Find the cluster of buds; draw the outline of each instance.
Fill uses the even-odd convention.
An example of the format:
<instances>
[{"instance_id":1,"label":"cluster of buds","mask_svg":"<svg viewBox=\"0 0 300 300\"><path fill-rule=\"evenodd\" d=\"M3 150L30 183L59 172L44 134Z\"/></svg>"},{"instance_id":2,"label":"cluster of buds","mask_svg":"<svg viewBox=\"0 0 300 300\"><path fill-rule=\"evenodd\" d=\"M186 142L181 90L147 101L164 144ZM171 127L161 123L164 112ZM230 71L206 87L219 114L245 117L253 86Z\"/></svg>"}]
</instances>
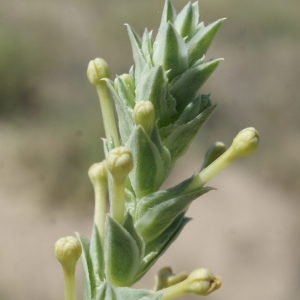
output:
<instances>
[{"instance_id":1,"label":"cluster of buds","mask_svg":"<svg viewBox=\"0 0 300 300\"><path fill-rule=\"evenodd\" d=\"M169 269L164 269L157 277L155 291L135 290L128 288L141 278L172 243L190 220L184 215L193 200L213 189L204 185L237 157L251 155L258 147L258 132L253 128L247 128L239 133L228 150L220 141L211 146L206 153L200 172L171 188L164 190L159 190L162 184L169 175L177 159L184 154L197 133L213 112L216 107L211 101L208 95L199 93L200 88L216 68L222 59L206 60L205 54L224 19L219 20L207 26L198 22L199 16L198 3L188 3L178 15L170 1L166 0L161 22L156 39L152 38L152 31L145 30L142 38L127 24L127 28L132 48L134 63L128 74L124 74L111 81L109 67L103 59L97 58L89 63L87 73L88 79L96 89L99 96L106 135L104 142L105 161L92 165L88 173L95 190L95 208L94 227L90 241L77 233L82 250L82 263L84 275L84 300L117 299L172 299L188 292L206 295L219 288L222 281L206 269L197 269L188 276L184 273L175 276ZM111 96L114 101L118 118L118 127L115 119ZM110 206L107 214L106 203L107 194L109 199Z\"/></svg>"}]
</instances>

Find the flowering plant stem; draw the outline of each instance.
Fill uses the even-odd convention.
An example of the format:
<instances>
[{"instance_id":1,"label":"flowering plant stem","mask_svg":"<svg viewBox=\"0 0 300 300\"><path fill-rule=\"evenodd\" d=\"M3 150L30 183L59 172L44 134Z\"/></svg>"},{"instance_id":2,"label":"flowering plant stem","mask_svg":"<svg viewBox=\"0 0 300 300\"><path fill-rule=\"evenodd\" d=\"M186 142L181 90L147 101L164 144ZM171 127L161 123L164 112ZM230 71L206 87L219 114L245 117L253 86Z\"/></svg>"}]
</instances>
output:
<instances>
[{"instance_id":1,"label":"flowering plant stem","mask_svg":"<svg viewBox=\"0 0 300 300\"><path fill-rule=\"evenodd\" d=\"M157 273L154 290L136 289L129 288L142 277L175 240L190 219L185 216L192 201L212 190L205 184L238 157L251 155L257 149L259 141L258 131L251 127L247 128L238 133L227 151L222 142L215 142L207 151L199 173L166 190L159 189L169 175L177 159L185 153L198 132L215 110L217 104L212 104L209 94L199 93L201 87L223 59L206 60L205 54L224 19L220 19L206 26L199 19L198 2L193 3L189 2L178 14L170 1L166 0L159 29L156 38L146 28L141 38L128 24L127 29L133 53L134 66L127 73L116 77L114 81L110 81L110 73L107 63L101 58L93 59L88 65L87 76L99 96L106 137L103 141L105 160L90 167L89 176L94 187L95 199L94 224L90 240L77 233L77 239L68 237L59 240L55 245L55 255L63 267L65 280L65 300L75 300L74 276L76 263L81 252L84 289L84 300L170 300L186 293L193 293L199 295L207 295L221 287L221 279L205 268L198 268L189 274L185 272L175 275L168 266ZM106 200L108 194L110 208L106 214ZM113 101L118 118L117 123L114 116Z\"/></svg>"}]
</instances>

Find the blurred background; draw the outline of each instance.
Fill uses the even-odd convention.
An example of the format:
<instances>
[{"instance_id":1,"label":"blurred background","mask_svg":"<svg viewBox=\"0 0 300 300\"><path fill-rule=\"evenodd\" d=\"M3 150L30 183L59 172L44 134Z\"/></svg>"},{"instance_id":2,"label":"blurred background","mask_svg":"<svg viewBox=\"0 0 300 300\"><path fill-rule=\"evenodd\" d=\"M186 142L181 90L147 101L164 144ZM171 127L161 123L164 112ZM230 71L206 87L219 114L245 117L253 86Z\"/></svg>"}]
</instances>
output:
<instances>
[{"instance_id":1,"label":"blurred background","mask_svg":"<svg viewBox=\"0 0 300 300\"><path fill-rule=\"evenodd\" d=\"M98 100L95 91L86 78L86 69L89 61L97 57L103 57L111 67L112 77L127 72L132 64L131 50L124 23L130 23L140 35L145 28L158 29L164 0L96 0L90 1L72 0L1 0L0 7L0 233L0 300L42 299L46 300L63 299L62 271L53 254L53 244L58 238L78 232L90 236L93 216L93 191L87 175L90 164L104 159L101 138L104 134ZM296 0L200 0L200 17L206 25L220 18L227 17L207 54L207 58L223 56L224 60L202 89L201 93L211 93L211 101L219 103L217 110L201 131L184 158L179 161L165 186L171 186L198 171L205 151L216 139L229 144L238 131L251 125L260 132L261 142L259 150L252 157L238 160L209 184L218 188L194 202L188 213L194 220L187 225L179 238L136 287L152 288L154 275L162 266L172 266L174 272L191 271L197 267L207 267L223 278L223 287L208 298L213 300L258 299L271 300L295 300L300 293L300 220L299 216L300 144L300 103L299 99L300 69L299 51L300 47L300 2ZM187 0L172 0L177 12L186 4ZM79 274L78 299L82 299ZM197 299L197 296L188 296L183 299Z\"/></svg>"}]
</instances>

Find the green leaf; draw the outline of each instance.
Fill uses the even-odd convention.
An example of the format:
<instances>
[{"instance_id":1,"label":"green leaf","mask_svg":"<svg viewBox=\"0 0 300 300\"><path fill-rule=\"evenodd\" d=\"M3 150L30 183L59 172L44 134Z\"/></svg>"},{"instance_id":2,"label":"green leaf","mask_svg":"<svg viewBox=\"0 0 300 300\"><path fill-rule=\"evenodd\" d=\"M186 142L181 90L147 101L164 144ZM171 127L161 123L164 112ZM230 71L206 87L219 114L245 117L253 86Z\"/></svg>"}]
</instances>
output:
<instances>
[{"instance_id":1,"label":"green leaf","mask_svg":"<svg viewBox=\"0 0 300 300\"><path fill-rule=\"evenodd\" d=\"M195 118L196 118L198 114L202 112L206 109L212 105L210 99L209 100L209 95L201 94L196 97L184 110L179 117L177 121L165 127L159 129L159 133L162 140L167 138L173 131L177 129L179 125L185 124L191 121Z\"/></svg>"},{"instance_id":2,"label":"green leaf","mask_svg":"<svg viewBox=\"0 0 300 300\"><path fill-rule=\"evenodd\" d=\"M126 145L130 150L132 152L134 164L133 170L129 174L130 182L137 198L140 198L150 193L155 191L159 188L169 172L171 164L171 158L167 149L162 146L157 147L157 146L149 137L141 126L136 126L133 131Z\"/></svg>"},{"instance_id":3,"label":"green leaf","mask_svg":"<svg viewBox=\"0 0 300 300\"><path fill-rule=\"evenodd\" d=\"M176 76L182 73L187 70L188 66L188 57L187 48L183 39L177 32L173 25L169 21L159 32L157 36L154 44L153 55L153 61L154 65L162 65L165 71L168 71L167 74L168 79L171 80Z\"/></svg>"},{"instance_id":4,"label":"green leaf","mask_svg":"<svg viewBox=\"0 0 300 300\"><path fill-rule=\"evenodd\" d=\"M123 298L119 290L110 284L107 281L103 283L99 290L95 299L96 300L127 300Z\"/></svg>"},{"instance_id":5,"label":"green leaf","mask_svg":"<svg viewBox=\"0 0 300 300\"><path fill-rule=\"evenodd\" d=\"M135 223L135 227L140 234L147 243L151 241L156 238L165 231L182 212L186 211L192 201L211 190L212 188L208 187L204 187L191 193L175 197L169 200L163 202L147 210Z\"/></svg>"},{"instance_id":6,"label":"green leaf","mask_svg":"<svg viewBox=\"0 0 300 300\"><path fill-rule=\"evenodd\" d=\"M162 29L167 22L174 23L174 22L176 18L176 11L172 3L168 0L166 0L165 3L162 14L161 21L159 29L159 31Z\"/></svg>"},{"instance_id":7,"label":"green leaf","mask_svg":"<svg viewBox=\"0 0 300 300\"><path fill-rule=\"evenodd\" d=\"M170 85L170 91L172 95L173 95L177 102L177 110L180 114L188 104L194 99L198 92L201 87L217 67L221 59L216 59L200 65L191 68L174 80Z\"/></svg>"},{"instance_id":8,"label":"green leaf","mask_svg":"<svg viewBox=\"0 0 300 300\"><path fill-rule=\"evenodd\" d=\"M225 19L220 19L199 30L194 36L187 44L189 65L191 66L192 65L200 58L205 54L218 30Z\"/></svg>"},{"instance_id":9,"label":"green leaf","mask_svg":"<svg viewBox=\"0 0 300 300\"><path fill-rule=\"evenodd\" d=\"M199 17L198 2L193 3L193 4L190 2L185 5L185 6L182 10L178 15L174 24L175 27L178 32L183 38L187 37L188 39L191 38L194 33L195 32Z\"/></svg>"},{"instance_id":10,"label":"green leaf","mask_svg":"<svg viewBox=\"0 0 300 300\"><path fill-rule=\"evenodd\" d=\"M135 278L135 281L138 281L151 267L158 259L169 247L176 239L182 230L185 226L191 219L183 217L184 213L175 219L171 226L168 227L166 231L157 238L149 243L146 247L146 256L144 260L144 263L139 270Z\"/></svg>"},{"instance_id":11,"label":"green leaf","mask_svg":"<svg viewBox=\"0 0 300 300\"><path fill-rule=\"evenodd\" d=\"M134 31L130 25L126 24L129 37L131 44L134 62L135 64L135 73L134 71L135 77L135 82L138 82L143 69L146 63L146 61L143 53L141 47L142 49L142 42L140 38L136 32Z\"/></svg>"},{"instance_id":12,"label":"green leaf","mask_svg":"<svg viewBox=\"0 0 300 300\"><path fill-rule=\"evenodd\" d=\"M213 112L216 106L217 105L212 105L206 109L195 118L191 121L185 124L180 125L167 137L162 140L163 144L167 147L171 154L172 160L174 161L184 154L197 133L207 120Z\"/></svg>"},{"instance_id":13,"label":"green leaf","mask_svg":"<svg viewBox=\"0 0 300 300\"><path fill-rule=\"evenodd\" d=\"M134 125L132 114L132 109L129 108L121 99L115 90L113 85L111 81L107 80L107 85L115 102L117 114L118 116L118 125L123 145L125 144L129 137L133 129Z\"/></svg>"},{"instance_id":14,"label":"green leaf","mask_svg":"<svg viewBox=\"0 0 300 300\"><path fill-rule=\"evenodd\" d=\"M142 50L145 58L148 64L150 64L152 67L153 65L152 59L153 49L153 44L152 35L152 31L149 32L147 29L145 29L142 40Z\"/></svg>"},{"instance_id":15,"label":"green leaf","mask_svg":"<svg viewBox=\"0 0 300 300\"><path fill-rule=\"evenodd\" d=\"M134 226L133 219L130 213L127 213L125 219L123 226L132 237L135 241L139 250L139 265L140 265L144 257L145 249L145 244L143 239L140 235L136 230Z\"/></svg>"},{"instance_id":16,"label":"green leaf","mask_svg":"<svg viewBox=\"0 0 300 300\"><path fill-rule=\"evenodd\" d=\"M116 83L117 81L118 93L119 95L124 104L125 104L132 109L134 108L135 102L135 96L133 91L132 90L126 83L121 76L117 76L115 80Z\"/></svg>"},{"instance_id":17,"label":"green leaf","mask_svg":"<svg viewBox=\"0 0 300 300\"><path fill-rule=\"evenodd\" d=\"M84 300L91 300L94 296L95 298L96 288L96 281L94 275L92 263L89 250L90 246L89 240L87 239L79 233L75 233L81 245L82 249L82 253L81 257L82 267L83 282Z\"/></svg>"},{"instance_id":18,"label":"green leaf","mask_svg":"<svg viewBox=\"0 0 300 300\"><path fill-rule=\"evenodd\" d=\"M118 290L122 296L123 299L126 300L162 300L163 298L163 291L156 292L154 296L152 290L140 289L134 289L127 287L119 287Z\"/></svg>"},{"instance_id":19,"label":"green leaf","mask_svg":"<svg viewBox=\"0 0 300 300\"><path fill-rule=\"evenodd\" d=\"M179 196L182 195L185 190L190 184L193 180L194 176L191 176L191 177L187 179L173 187L165 190L156 191L156 192L150 194L150 193L145 196L137 203L136 212L136 219L134 220L137 220L143 216L147 211L164 202Z\"/></svg>"},{"instance_id":20,"label":"green leaf","mask_svg":"<svg viewBox=\"0 0 300 300\"><path fill-rule=\"evenodd\" d=\"M139 267L139 250L137 245L133 237L129 233L126 229L125 229L117 222L108 215L107 215L106 219L105 232L105 245L104 249L105 265L106 274L107 278L113 285L118 286L125 286L130 285Z\"/></svg>"},{"instance_id":21,"label":"green leaf","mask_svg":"<svg viewBox=\"0 0 300 300\"><path fill-rule=\"evenodd\" d=\"M98 288L103 281L105 276L104 273L104 268L105 270L104 263L103 250L100 239L99 233L97 228L94 223L92 234L89 251L90 256L92 265L93 265L93 271L95 280L95 284Z\"/></svg>"},{"instance_id":22,"label":"green leaf","mask_svg":"<svg viewBox=\"0 0 300 300\"><path fill-rule=\"evenodd\" d=\"M166 99L167 94L168 90L168 82L163 69L161 66L157 66L150 69L145 69L141 77L139 82L136 87L136 102L141 101L151 101L155 109L155 120L159 120L159 125L162 126L169 123L171 120L171 112L168 106Z\"/></svg>"},{"instance_id":23,"label":"green leaf","mask_svg":"<svg viewBox=\"0 0 300 300\"><path fill-rule=\"evenodd\" d=\"M131 213L129 214L134 215L136 208L136 199L133 193L127 189L125 189L125 211Z\"/></svg>"}]
</instances>

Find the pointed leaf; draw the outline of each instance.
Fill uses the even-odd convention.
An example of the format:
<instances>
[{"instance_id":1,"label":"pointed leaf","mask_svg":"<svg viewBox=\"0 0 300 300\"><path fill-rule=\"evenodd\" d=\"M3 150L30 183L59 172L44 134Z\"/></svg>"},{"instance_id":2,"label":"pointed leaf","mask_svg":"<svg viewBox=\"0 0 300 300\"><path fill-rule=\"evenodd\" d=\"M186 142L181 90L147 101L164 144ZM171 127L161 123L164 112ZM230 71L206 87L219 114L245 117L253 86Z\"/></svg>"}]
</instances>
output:
<instances>
[{"instance_id":1,"label":"pointed leaf","mask_svg":"<svg viewBox=\"0 0 300 300\"><path fill-rule=\"evenodd\" d=\"M184 191L190 184L193 180L194 176L191 176L191 177L187 179L173 187L165 190L156 191L156 192L149 194L145 196L137 203L136 214L136 221L140 218L145 214L147 210L151 209L160 204L174 198L182 195Z\"/></svg>"},{"instance_id":2,"label":"pointed leaf","mask_svg":"<svg viewBox=\"0 0 300 300\"><path fill-rule=\"evenodd\" d=\"M162 300L163 295L163 291L156 292L154 296L153 294L153 290L139 289L134 289L127 287L119 287L118 290L122 296L123 299L126 300Z\"/></svg>"},{"instance_id":3,"label":"pointed leaf","mask_svg":"<svg viewBox=\"0 0 300 300\"><path fill-rule=\"evenodd\" d=\"M121 99L115 90L114 87L110 81L107 81L107 85L115 102L118 119L119 124L118 125L123 145L125 144L129 137L133 129L134 124L132 115L132 111Z\"/></svg>"},{"instance_id":4,"label":"pointed leaf","mask_svg":"<svg viewBox=\"0 0 300 300\"><path fill-rule=\"evenodd\" d=\"M105 267L107 279L115 286L123 286L130 285L139 267L138 263L139 261L139 251L136 242L126 229L125 229L117 222L108 215L106 218L105 243L104 251L105 253Z\"/></svg>"},{"instance_id":5,"label":"pointed leaf","mask_svg":"<svg viewBox=\"0 0 300 300\"><path fill-rule=\"evenodd\" d=\"M83 282L84 292L84 300L89 300L95 297L96 287L96 281L94 275L93 268L89 251L90 245L90 243L88 239L87 239L79 233L75 233L81 245L82 249L82 253L81 257L82 267Z\"/></svg>"},{"instance_id":6,"label":"pointed leaf","mask_svg":"<svg viewBox=\"0 0 300 300\"><path fill-rule=\"evenodd\" d=\"M136 208L136 199L133 193L127 189L125 189L125 211L131 213L129 214L134 215Z\"/></svg>"},{"instance_id":7,"label":"pointed leaf","mask_svg":"<svg viewBox=\"0 0 300 300\"><path fill-rule=\"evenodd\" d=\"M103 282L104 278L104 268L105 270L104 263L103 250L100 239L99 233L97 228L94 223L92 234L89 251L90 256L92 265L93 265L93 271L95 279L95 283L97 287Z\"/></svg>"},{"instance_id":8,"label":"pointed leaf","mask_svg":"<svg viewBox=\"0 0 300 300\"><path fill-rule=\"evenodd\" d=\"M193 120L185 124L180 125L166 138L162 140L163 144L168 148L171 154L173 162L185 153L195 136L200 129L213 112L216 106L217 105L212 105L201 113Z\"/></svg>"},{"instance_id":9,"label":"pointed leaf","mask_svg":"<svg viewBox=\"0 0 300 300\"><path fill-rule=\"evenodd\" d=\"M197 32L191 40L187 43L189 65L191 66L192 65L200 58L205 54L218 30L225 19L220 19L210 24Z\"/></svg>"},{"instance_id":10,"label":"pointed leaf","mask_svg":"<svg viewBox=\"0 0 300 300\"><path fill-rule=\"evenodd\" d=\"M165 2L165 3L162 14L161 21L160 25L159 30L161 30L167 22L174 23L174 22L176 18L176 11L171 1L167 0Z\"/></svg>"},{"instance_id":11,"label":"pointed leaf","mask_svg":"<svg viewBox=\"0 0 300 300\"><path fill-rule=\"evenodd\" d=\"M162 233L170 226L173 222L182 212L186 211L191 202L195 199L213 189L209 187L204 187L194 192L173 198L169 200L163 202L146 211L141 218L139 218L135 224L135 227L140 234L147 243L158 237Z\"/></svg>"},{"instance_id":12,"label":"pointed leaf","mask_svg":"<svg viewBox=\"0 0 300 300\"><path fill-rule=\"evenodd\" d=\"M188 59L187 48L183 39L177 32L173 25L169 21L159 32L157 36L154 44L153 57L153 61L154 65L162 65L165 71L169 71L167 74L168 79L171 80L176 76L182 73L187 70L188 66Z\"/></svg>"},{"instance_id":13,"label":"pointed leaf","mask_svg":"<svg viewBox=\"0 0 300 300\"><path fill-rule=\"evenodd\" d=\"M150 249L146 248L146 253L149 253L147 258L135 277L135 281L138 281L151 267L158 259L169 247L176 239L184 227L190 220L189 218L183 218L180 215L173 223L161 236L149 243L149 248Z\"/></svg>"},{"instance_id":14,"label":"pointed leaf","mask_svg":"<svg viewBox=\"0 0 300 300\"><path fill-rule=\"evenodd\" d=\"M188 37L188 40L194 34L198 22L199 14L198 6L198 2L193 3L193 4L190 2L185 5L185 6L182 10L178 15L174 24L175 27L178 32L183 38Z\"/></svg>"},{"instance_id":15,"label":"pointed leaf","mask_svg":"<svg viewBox=\"0 0 300 300\"><path fill-rule=\"evenodd\" d=\"M125 104L132 109L134 108L135 102L135 96L133 91L126 83L121 76L117 76L115 80L115 82L117 82L118 93L123 103Z\"/></svg>"},{"instance_id":16,"label":"pointed leaf","mask_svg":"<svg viewBox=\"0 0 300 300\"><path fill-rule=\"evenodd\" d=\"M175 82L170 84L170 92L175 98L177 102L177 110L180 114L188 104L194 99L198 92L201 87L216 68L218 65L221 59L216 59L195 67L189 69L184 73Z\"/></svg>"},{"instance_id":17,"label":"pointed leaf","mask_svg":"<svg viewBox=\"0 0 300 300\"><path fill-rule=\"evenodd\" d=\"M133 131L126 145L130 150L132 152L134 164L134 168L129 174L130 181L137 198L140 198L148 194L157 190L161 185L163 181L168 174L170 168L165 169L171 162L170 155L168 160L166 160L168 156L168 150L165 148L158 148L155 144L146 133L141 126L136 126Z\"/></svg>"},{"instance_id":18,"label":"pointed leaf","mask_svg":"<svg viewBox=\"0 0 300 300\"><path fill-rule=\"evenodd\" d=\"M151 64L152 67L153 65L152 60L153 48L152 31L150 32L149 33L147 29L145 29L142 40L142 50L145 58L147 62Z\"/></svg>"},{"instance_id":19,"label":"pointed leaf","mask_svg":"<svg viewBox=\"0 0 300 300\"><path fill-rule=\"evenodd\" d=\"M162 140L166 139L169 135L181 125L187 123L191 121L195 118L197 117L197 115L212 105L210 99L209 100L209 95L201 94L196 97L184 110L181 114L177 121L167 126L160 129L159 132L160 136Z\"/></svg>"},{"instance_id":20,"label":"pointed leaf","mask_svg":"<svg viewBox=\"0 0 300 300\"><path fill-rule=\"evenodd\" d=\"M155 109L155 119L158 120L159 118L159 124L163 125L164 124L168 124L171 120L170 111L166 99L168 88L168 84L166 76L165 78L165 73L162 67L158 66L148 70L144 71L136 88L136 101L151 101Z\"/></svg>"},{"instance_id":21,"label":"pointed leaf","mask_svg":"<svg viewBox=\"0 0 300 300\"><path fill-rule=\"evenodd\" d=\"M99 290L95 299L96 300L125 300L122 296L119 290L106 281L106 282L103 283Z\"/></svg>"},{"instance_id":22,"label":"pointed leaf","mask_svg":"<svg viewBox=\"0 0 300 300\"><path fill-rule=\"evenodd\" d=\"M133 219L130 213L127 213L123 226L125 228L135 241L139 250L139 254L140 258L139 261L139 263L140 265L144 257L145 249L145 244L143 239L140 235L136 230L134 226Z\"/></svg>"},{"instance_id":23,"label":"pointed leaf","mask_svg":"<svg viewBox=\"0 0 300 300\"><path fill-rule=\"evenodd\" d=\"M139 78L146 63L146 61L141 49L142 47L142 43L140 38L136 32L134 31L130 25L126 24L128 32L129 37L131 44L134 62L135 64L135 82L138 82Z\"/></svg>"}]
</instances>

